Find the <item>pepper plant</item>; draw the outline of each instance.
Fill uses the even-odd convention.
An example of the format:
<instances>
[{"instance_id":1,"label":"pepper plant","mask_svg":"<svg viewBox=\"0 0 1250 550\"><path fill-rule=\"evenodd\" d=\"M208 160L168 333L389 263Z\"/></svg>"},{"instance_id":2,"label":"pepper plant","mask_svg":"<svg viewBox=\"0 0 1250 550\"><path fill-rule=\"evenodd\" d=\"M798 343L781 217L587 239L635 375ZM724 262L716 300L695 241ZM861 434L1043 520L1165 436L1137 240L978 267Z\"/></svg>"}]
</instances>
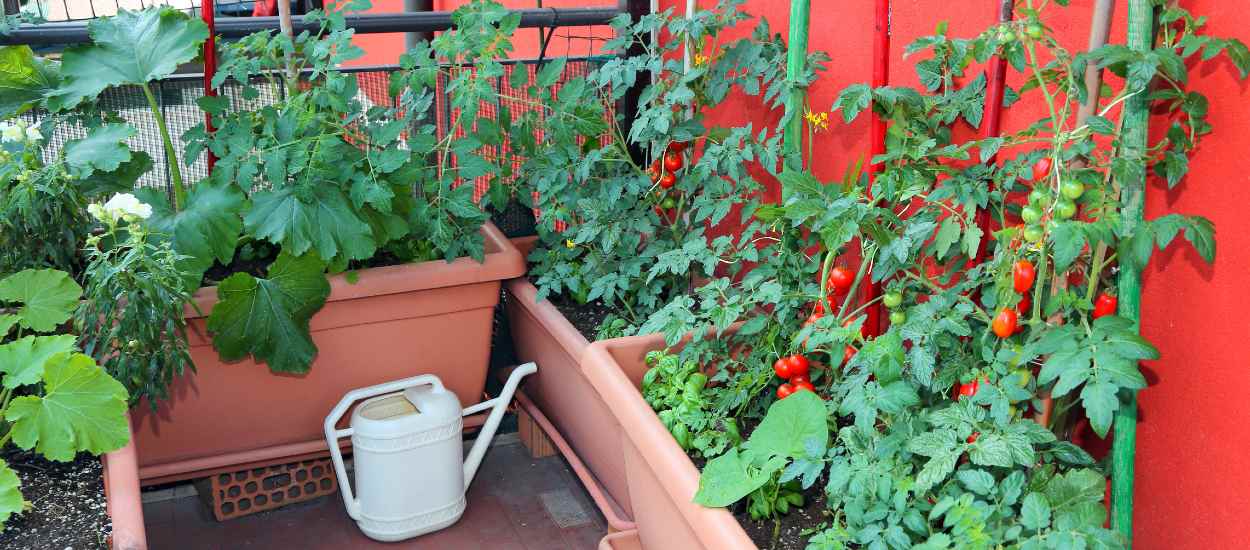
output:
<instances>
[{"instance_id":1,"label":"pepper plant","mask_svg":"<svg viewBox=\"0 0 1250 550\"><path fill-rule=\"evenodd\" d=\"M757 21L739 9L742 0L721 0L714 9L697 11L689 18L674 16L672 9L633 22L625 15L612 22L617 37L605 44L605 50L625 52L637 47L643 52L606 60L584 78L574 78L548 94L549 100L509 122L511 141L528 158L521 177L534 194L539 220L540 244L531 255L531 274L542 298L563 294L581 303L598 300L619 312L602 324L601 335L633 333L652 311L673 298L690 293L702 278L712 276L722 266L754 258L754 246L714 230L763 191L750 166L776 167L781 156L780 133L748 124L719 126L709 116L733 94L742 94L762 110L778 109L794 84L784 78L783 45L763 19ZM627 126L615 107L631 86L655 76L639 96L637 114ZM565 66L559 58L542 66L529 95L540 96ZM750 22L755 29L747 38L726 42L715 37ZM649 39L653 32L663 33L667 39L656 44ZM682 44L688 45L689 67L682 64ZM810 66L816 67L826 57L813 53Z\"/></svg>"},{"instance_id":2,"label":"pepper plant","mask_svg":"<svg viewBox=\"0 0 1250 550\"><path fill-rule=\"evenodd\" d=\"M945 28L908 46L907 53L927 56L915 64L923 88L850 86L840 94L834 107L849 122L871 107L888 122L886 153L870 160L882 168L871 181L852 169L841 182L825 183L797 169L783 172L781 203L759 207L746 233L766 244L757 267L738 277L718 279L662 307L642 328L664 331L673 345L686 334L705 335L680 348L682 357L716 369L701 398L718 404L710 413L738 418L749 441L780 435L758 433L793 412L780 407L800 395L819 394L827 399L803 413L828 422L830 442L814 435L804 443L818 454L789 452L786 445L743 445L707 462L696 501L711 506L730 506L770 485L795 481L824 491L831 514L808 548L1020 548L1124 547L1120 534L1104 529L1105 469L1068 438L1082 417L1102 437L1127 392L1147 386L1136 362L1159 357L1156 349L1115 313L1111 273L1122 263L1143 264L1182 234L1206 261L1214 260L1213 224L1202 217L1171 213L1132 227L1120 219L1118 182L1150 170L1171 187L1182 181L1198 139L1209 132L1206 98L1186 87L1189 68L1224 52L1244 77L1250 65L1245 44L1202 34L1202 20L1171 4L1160 3L1157 47L1138 53L1116 45L1077 55L1066 50L1046 29L1041 5L1028 0L1016 8L1019 19L967 39L950 37ZM960 129L979 126L985 99L985 77L968 75L970 65L998 54L1023 75L1025 84L1007 97L1042 102L1046 118L999 138L960 140ZM1122 127L1111 120L1125 99L1144 94L1170 130L1138 157L1121 146ZM1088 98L1082 76L1092 62L1126 77L1120 88ZM890 311L888 328L864 327L866 308L883 306ZM856 290L872 282L885 286L881 297L865 304ZM1098 102L1094 115L1077 120L1078 106L1087 100ZM978 224L978 211L992 214L988 231ZM801 356L805 374L790 372Z\"/></svg>"},{"instance_id":3,"label":"pepper plant","mask_svg":"<svg viewBox=\"0 0 1250 550\"><path fill-rule=\"evenodd\" d=\"M23 450L32 450L50 460L70 461L80 452L99 454L119 449L129 441L129 424L126 416L127 393L123 385L112 378L90 357L78 351L75 336L62 330L83 292L66 272L49 269L30 269L0 277L0 449L12 444ZM4 461L0 459L0 531L11 516L33 506L22 498L19 477Z\"/></svg>"}]
</instances>

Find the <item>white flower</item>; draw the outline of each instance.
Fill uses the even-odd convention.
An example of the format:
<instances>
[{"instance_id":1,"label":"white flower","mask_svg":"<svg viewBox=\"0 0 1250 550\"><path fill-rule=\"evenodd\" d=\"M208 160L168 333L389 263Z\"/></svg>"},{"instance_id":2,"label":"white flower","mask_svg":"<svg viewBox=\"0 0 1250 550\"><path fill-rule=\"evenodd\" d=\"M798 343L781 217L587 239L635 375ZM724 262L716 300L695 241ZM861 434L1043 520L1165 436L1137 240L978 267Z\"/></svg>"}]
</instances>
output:
<instances>
[{"instance_id":1,"label":"white flower","mask_svg":"<svg viewBox=\"0 0 1250 550\"><path fill-rule=\"evenodd\" d=\"M26 139L31 142L37 142L43 139L43 137L41 133L37 127L32 126L26 129L25 132Z\"/></svg>"},{"instance_id":2,"label":"white flower","mask_svg":"<svg viewBox=\"0 0 1250 550\"><path fill-rule=\"evenodd\" d=\"M23 130L21 126L14 124L0 124L0 140L7 142L12 142L21 141L23 138Z\"/></svg>"},{"instance_id":3,"label":"white flower","mask_svg":"<svg viewBox=\"0 0 1250 550\"><path fill-rule=\"evenodd\" d=\"M102 205L92 204L88 206L88 212L94 217L107 223L120 219L130 221L149 218L153 212L151 206L140 201L133 195L129 193L120 193L115 195Z\"/></svg>"}]
</instances>

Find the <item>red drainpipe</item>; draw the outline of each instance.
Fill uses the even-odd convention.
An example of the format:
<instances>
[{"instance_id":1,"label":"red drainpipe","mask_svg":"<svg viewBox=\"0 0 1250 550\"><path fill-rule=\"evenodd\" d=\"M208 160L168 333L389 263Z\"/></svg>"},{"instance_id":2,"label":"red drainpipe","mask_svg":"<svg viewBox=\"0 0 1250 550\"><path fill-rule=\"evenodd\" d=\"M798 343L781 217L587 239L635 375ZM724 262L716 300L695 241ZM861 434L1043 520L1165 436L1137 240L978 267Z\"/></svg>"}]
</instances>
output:
<instances>
[{"instance_id":1,"label":"red drainpipe","mask_svg":"<svg viewBox=\"0 0 1250 550\"><path fill-rule=\"evenodd\" d=\"M889 79L890 33L890 0L875 0L872 87L876 88L888 85ZM870 133L871 143L870 154L874 157L885 153L886 122L873 110L870 121ZM867 309L867 319L865 325L869 333L873 335L881 334L884 328L881 318L881 303L876 303ZM862 298L866 302L873 300L880 295L880 283L872 283L865 287ZM871 194L871 180L883 167L877 163L871 163L869 167L869 191Z\"/></svg>"},{"instance_id":2,"label":"red drainpipe","mask_svg":"<svg viewBox=\"0 0 1250 550\"><path fill-rule=\"evenodd\" d=\"M1006 57L996 56L990 60L989 69L989 79L987 88L985 112L982 129L982 138L990 138L999 136L1001 132L1001 118L1004 95L1007 64ZM991 218L988 209L980 209L976 214L976 224L982 230L983 234L974 263L980 261L984 256L989 238ZM1009 23L1013 17L1013 0L1000 0L998 23ZM996 154L986 162L992 164L998 159Z\"/></svg>"},{"instance_id":3,"label":"red drainpipe","mask_svg":"<svg viewBox=\"0 0 1250 550\"><path fill-rule=\"evenodd\" d=\"M202 0L201 11L201 16L208 28L208 36L204 43L203 48L204 67L203 82L205 96L217 96L216 92L212 86L212 80L215 74L217 67L215 44L215 0ZM215 130L210 113L205 112L205 130L211 134ZM210 149L207 158L208 168L210 175L217 159Z\"/></svg>"}]
</instances>

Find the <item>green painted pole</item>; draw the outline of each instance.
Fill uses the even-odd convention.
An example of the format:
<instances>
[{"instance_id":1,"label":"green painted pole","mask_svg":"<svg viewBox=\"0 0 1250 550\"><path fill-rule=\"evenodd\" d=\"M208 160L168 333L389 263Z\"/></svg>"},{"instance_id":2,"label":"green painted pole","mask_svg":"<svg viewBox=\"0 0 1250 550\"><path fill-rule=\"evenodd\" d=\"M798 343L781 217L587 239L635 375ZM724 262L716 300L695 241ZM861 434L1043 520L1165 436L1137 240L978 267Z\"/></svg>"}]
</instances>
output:
<instances>
[{"instance_id":1,"label":"green painted pole","mask_svg":"<svg viewBox=\"0 0 1250 550\"><path fill-rule=\"evenodd\" d=\"M1137 420L1137 396L1134 392L1125 392L1114 419L1112 450L1112 528L1123 534L1131 545L1132 536L1135 447ZM1145 93L1138 93L1126 101L1123 114L1122 154L1143 164L1148 135L1149 107ZM1127 46L1134 51L1149 51L1153 41L1153 8L1150 0L1128 0ZM1119 293L1119 315L1133 321L1136 329L1140 330L1141 273L1139 269L1121 261L1118 279ZM1120 205L1123 228L1126 235L1142 222L1145 197L1145 178L1146 170L1136 171L1141 176L1120 182Z\"/></svg>"},{"instance_id":2,"label":"green painted pole","mask_svg":"<svg viewBox=\"0 0 1250 550\"><path fill-rule=\"evenodd\" d=\"M801 154L803 120L806 98L806 90L796 85L803 77L808 49L808 43L810 12L810 0L791 0L788 50L787 55L787 79L796 86L785 106L789 121L785 128L783 143L787 153Z\"/></svg>"}]
</instances>

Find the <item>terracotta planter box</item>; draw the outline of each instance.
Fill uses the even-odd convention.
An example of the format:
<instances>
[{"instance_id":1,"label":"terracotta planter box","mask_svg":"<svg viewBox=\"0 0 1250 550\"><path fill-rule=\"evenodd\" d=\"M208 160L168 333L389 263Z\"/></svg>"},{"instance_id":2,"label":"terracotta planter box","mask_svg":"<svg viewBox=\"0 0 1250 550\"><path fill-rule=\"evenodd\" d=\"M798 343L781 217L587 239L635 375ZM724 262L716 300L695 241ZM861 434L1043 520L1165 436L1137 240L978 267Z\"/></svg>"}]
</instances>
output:
<instances>
[{"instance_id":1,"label":"terracotta planter box","mask_svg":"<svg viewBox=\"0 0 1250 550\"><path fill-rule=\"evenodd\" d=\"M664 427L652 409L643 399L639 390L641 379L647 368L644 362L646 352L665 347L662 335L650 335L609 340L590 344L581 360L582 372L610 411L616 423L610 433L620 442L629 494L632 500L639 547L645 550L688 549L728 550L756 548L732 514L722 508L707 508L691 502L698 488L700 473Z\"/></svg>"},{"instance_id":2,"label":"terracotta planter box","mask_svg":"<svg viewBox=\"0 0 1250 550\"><path fill-rule=\"evenodd\" d=\"M353 284L343 274L330 277L331 293L324 307L311 318L311 332L319 353L305 375L277 374L249 359L227 364L220 360L205 329L205 318L216 302L216 287L201 288L195 295L202 314L188 312L191 352L198 372L186 374L171 387L171 398L154 412L143 402L131 410L141 478L146 482L169 481L305 458L326 451L321 426L325 416L348 390L424 373L436 373L466 406L480 401L488 365L494 309L500 297L500 281L524 274L524 258L494 225L484 226L486 254L483 264L466 257L449 263L441 260L362 270Z\"/></svg>"},{"instance_id":3,"label":"terracotta planter box","mask_svg":"<svg viewBox=\"0 0 1250 550\"><path fill-rule=\"evenodd\" d=\"M523 394L536 404L571 450L560 449L571 463L580 462L586 467L577 472L592 494L603 494L606 498L595 500L612 529L620 531L633 529L631 501L620 439L611 435L617 428L611 413L582 373L580 364L581 358L590 343L550 301L537 301L537 288L526 279L514 279L506 283L507 292L506 309L516 354L521 362L534 361L539 367L538 373L527 378ZM513 241L525 252L532 246L533 238L524 238Z\"/></svg>"},{"instance_id":4,"label":"terracotta planter box","mask_svg":"<svg viewBox=\"0 0 1250 550\"><path fill-rule=\"evenodd\" d=\"M114 550L147 550L147 545L141 499L138 465L133 437L124 448L102 455L104 488L107 505L107 511L112 523L111 546Z\"/></svg>"}]
</instances>

